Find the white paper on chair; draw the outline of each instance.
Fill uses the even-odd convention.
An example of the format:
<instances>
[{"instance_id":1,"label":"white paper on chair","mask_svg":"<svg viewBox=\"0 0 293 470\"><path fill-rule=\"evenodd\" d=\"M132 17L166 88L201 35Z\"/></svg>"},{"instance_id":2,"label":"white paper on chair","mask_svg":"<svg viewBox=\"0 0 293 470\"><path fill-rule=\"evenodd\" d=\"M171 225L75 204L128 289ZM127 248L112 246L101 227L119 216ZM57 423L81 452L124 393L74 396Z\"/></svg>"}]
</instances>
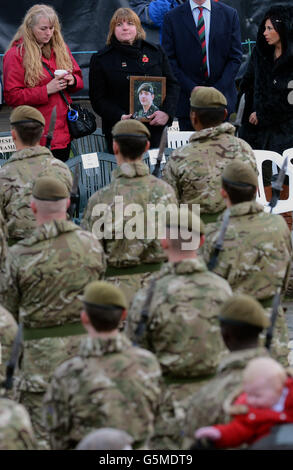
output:
<instances>
[{"instance_id":1,"label":"white paper on chair","mask_svg":"<svg viewBox=\"0 0 293 470\"><path fill-rule=\"evenodd\" d=\"M11 136L7 136L3 137L0 137L0 152L3 153L8 152L12 152L16 151L16 149L15 145Z\"/></svg>"},{"instance_id":2,"label":"white paper on chair","mask_svg":"<svg viewBox=\"0 0 293 470\"><path fill-rule=\"evenodd\" d=\"M155 165L156 164L159 151L159 149L151 149L153 150L149 150L148 153L151 165ZM161 161L162 163L166 163L166 159L164 154Z\"/></svg>"},{"instance_id":3,"label":"white paper on chair","mask_svg":"<svg viewBox=\"0 0 293 470\"><path fill-rule=\"evenodd\" d=\"M86 169L97 168L99 167L99 161L97 152L93 152L95 153L82 154L81 156L83 167L86 171Z\"/></svg>"}]
</instances>

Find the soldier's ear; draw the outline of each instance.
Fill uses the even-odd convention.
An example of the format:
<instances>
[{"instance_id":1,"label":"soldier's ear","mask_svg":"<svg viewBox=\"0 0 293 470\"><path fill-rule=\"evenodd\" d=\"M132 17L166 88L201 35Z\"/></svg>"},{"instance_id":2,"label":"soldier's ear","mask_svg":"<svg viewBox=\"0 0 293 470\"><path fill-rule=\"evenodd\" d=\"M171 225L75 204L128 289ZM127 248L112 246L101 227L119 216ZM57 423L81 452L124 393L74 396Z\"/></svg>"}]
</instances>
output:
<instances>
[{"instance_id":1,"label":"soldier's ear","mask_svg":"<svg viewBox=\"0 0 293 470\"><path fill-rule=\"evenodd\" d=\"M220 192L222 197L225 199L229 198L228 197L228 194L226 190L223 188L221 188Z\"/></svg>"},{"instance_id":2,"label":"soldier's ear","mask_svg":"<svg viewBox=\"0 0 293 470\"><path fill-rule=\"evenodd\" d=\"M30 203L30 207L33 213L36 214L37 212L37 207L35 202L33 198Z\"/></svg>"},{"instance_id":3,"label":"soldier's ear","mask_svg":"<svg viewBox=\"0 0 293 470\"><path fill-rule=\"evenodd\" d=\"M125 321L127 317L127 311L125 308L122 313L120 321Z\"/></svg>"},{"instance_id":4,"label":"soldier's ear","mask_svg":"<svg viewBox=\"0 0 293 470\"><path fill-rule=\"evenodd\" d=\"M66 209L68 209L71 203L70 197L69 199L68 197L66 205Z\"/></svg>"},{"instance_id":5,"label":"soldier's ear","mask_svg":"<svg viewBox=\"0 0 293 470\"><path fill-rule=\"evenodd\" d=\"M80 315L82 324L85 326L89 325L90 324L90 320L85 310L82 310Z\"/></svg>"},{"instance_id":6,"label":"soldier's ear","mask_svg":"<svg viewBox=\"0 0 293 470\"><path fill-rule=\"evenodd\" d=\"M150 141L148 140L145 148L145 152L147 152L149 150L150 146Z\"/></svg>"},{"instance_id":7,"label":"soldier's ear","mask_svg":"<svg viewBox=\"0 0 293 470\"><path fill-rule=\"evenodd\" d=\"M117 155L119 152L119 147L118 143L114 140L113 141L113 151L114 155Z\"/></svg>"}]
</instances>

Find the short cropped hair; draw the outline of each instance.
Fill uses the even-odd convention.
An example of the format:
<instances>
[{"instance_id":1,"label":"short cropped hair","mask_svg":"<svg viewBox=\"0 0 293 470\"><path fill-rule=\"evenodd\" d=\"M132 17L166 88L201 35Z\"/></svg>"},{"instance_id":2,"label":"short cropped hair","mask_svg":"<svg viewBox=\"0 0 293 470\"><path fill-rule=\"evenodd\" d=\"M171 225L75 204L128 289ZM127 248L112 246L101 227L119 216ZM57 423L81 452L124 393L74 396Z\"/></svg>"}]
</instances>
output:
<instances>
[{"instance_id":1,"label":"short cropped hair","mask_svg":"<svg viewBox=\"0 0 293 470\"><path fill-rule=\"evenodd\" d=\"M39 124L36 120L36 122L14 123L16 124L11 125L11 128L16 130L17 133L22 143L29 146L33 146L37 144L40 140L43 133L44 127L40 122Z\"/></svg>"},{"instance_id":2,"label":"short cropped hair","mask_svg":"<svg viewBox=\"0 0 293 470\"><path fill-rule=\"evenodd\" d=\"M222 179L222 185L223 189L227 192L230 200L232 204L237 204L239 203L251 201L255 199L256 195L256 187L252 185L242 186L241 187L227 182Z\"/></svg>"},{"instance_id":3,"label":"short cropped hair","mask_svg":"<svg viewBox=\"0 0 293 470\"><path fill-rule=\"evenodd\" d=\"M123 308L115 306L100 306L93 304L85 303L85 310L89 318L92 325L96 331L101 332L108 332L116 329L119 325L123 311Z\"/></svg>"},{"instance_id":4,"label":"short cropped hair","mask_svg":"<svg viewBox=\"0 0 293 470\"><path fill-rule=\"evenodd\" d=\"M200 122L205 128L214 127L221 124L225 119L225 109L227 109L223 107L219 108L197 108L191 107L191 111L195 113L196 113L197 116Z\"/></svg>"},{"instance_id":5,"label":"short cropped hair","mask_svg":"<svg viewBox=\"0 0 293 470\"><path fill-rule=\"evenodd\" d=\"M145 150L148 140L147 136L142 135L140 136L133 136L122 135L112 138L118 143L122 156L127 157L132 160L135 160L142 156Z\"/></svg>"}]
</instances>

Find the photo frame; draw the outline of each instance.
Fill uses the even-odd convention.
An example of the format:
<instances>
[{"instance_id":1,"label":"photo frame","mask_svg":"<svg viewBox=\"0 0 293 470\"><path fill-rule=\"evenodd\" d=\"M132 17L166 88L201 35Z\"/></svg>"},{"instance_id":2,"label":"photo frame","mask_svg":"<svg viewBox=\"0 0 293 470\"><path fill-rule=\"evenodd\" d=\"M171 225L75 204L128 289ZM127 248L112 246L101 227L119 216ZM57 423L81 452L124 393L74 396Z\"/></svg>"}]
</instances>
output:
<instances>
[{"instance_id":1,"label":"photo frame","mask_svg":"<svg viewBox=\"0 0 293 470\"><path fill-rule=\"evenodd\" d=\"M157 110L164 100L166 95L166 77L140 76L130 76L130 114L132 114L133 118L145 122L149 121L148 115L150 115Z\"/></svg>"}]
</instances>

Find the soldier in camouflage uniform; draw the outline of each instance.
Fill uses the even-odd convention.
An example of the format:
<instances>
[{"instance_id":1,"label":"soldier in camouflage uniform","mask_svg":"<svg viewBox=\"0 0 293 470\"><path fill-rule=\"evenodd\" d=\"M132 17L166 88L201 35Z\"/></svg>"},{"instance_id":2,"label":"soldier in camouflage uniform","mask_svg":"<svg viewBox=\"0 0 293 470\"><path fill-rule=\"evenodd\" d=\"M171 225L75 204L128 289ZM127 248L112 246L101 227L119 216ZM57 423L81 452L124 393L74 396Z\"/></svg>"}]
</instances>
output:
<instances>
[{"instance_id":1,"label":"soldier in camouflage uniform","mask_svg":"<svg viewBox=\"0 0 293 470\"><path fill-rule=\"evenodd\" d=\"M193 233L197 230L199 236L200 222L196 214L188 210L190 217L186 220L188 227L181 223L178 239L172 239L171 230L177 221L170 217L167 239L162 242L170 261L151 279L149 288L140 290L134 298L129 314L125 333L134 341L155 353L161 365L164 382L159 415L156 424L156 433L152 443L152 449L180 449L184 420L189 398L196 389L215 372L221 356L225 349L220 332L218 317L218 308L232 293L228 283L213 273L209 272L203 260L197 256L195 249L185 251L182 244L187 234L186 229ZM147 319L143 321L142 312L147 307ZM192 226L192 215L197 222ZM180 209L181 222L183 208ZM203 234L201 234L201 244L203 241Z\"/></svg>"},{"instance_id":2,"label":"soldier in camouflage uniform","mask_svg":"<svg viewBox=\"0 0 293 470\"><path fill-rule=\"evenodd\" d=\"M241 383L243 370L251 359L268 355L268 351L261 346L259 337L262 330L270 325L265 311L259 303L251 297L246 295L235 295L226 301L221 307L219 312L221 329L222 335L225 343L230 352L226 357L222 359L219 365L216 376L194 393L191 398L184 428L184 436L183 448L188 449L194 441L194 432L198 427L206 426L229 421L231 416L225 412L224 404L226 399Z\"/></svg>"},{"instance_id":3,"label":"soldier in camouflage uniform","mask_svg":"<svg viewBox=\"0 0 293 470\"><path fill-rule=\"evenodd\" d=\"M10 117L11 129L11 133L17 150L4 165L0 168L0 209L7 224L9 240L9 244L13 244L18 240L23 239L29 236L36 226L35 220L30 208L30 202L33 183L38 176L49 175L56 177L65 183L70 192L72 184L72 177L69 169L64 163L59 160L54 158L49 149L40 146L39 142L44 129L45 121L41 113L36 109L29 106L19 106L13 110Z\"/></svg>"},{"instance_id":4,"label":"soldier in camouflage uniform","mask_svg":"<svg viewBox=\"0 0 293 470\"><path fill-rule=\"evenodd\" d=\"M82 321L89 335L81 341L79 355L65 362L55 371L44 401L47 426L49 430L52 449L74 449L79 441L91 431L106 426L123 430L132 435L134 448L147 448L154 426L154 418L157 412L160 390L159 383L161 374L158 362L151 352L133 346L124 334L118 331L119 323L126 315L127 302L122 290L107 282L95 281L86 287L84 297L84 310L81 314Z\"/></svg>"},{"instance_id":5,"label":"soldier in camouflage uniform","mask_svg":"<svg viewBox=\"0 0 293 470\"><path fill-rule=\"evenodd\" d=\"M220 193L221 187L221 174L226 165L235 159L248 163L256 170L256 163L252 148L244 141L234 136L235 130L234 126L227 122L224 122L227 116L226 99L221 92L211 87L197 87L191 92L191 121L196 132L191 136L189 144L174 150L163 170L163 179L169 183L174 189L179 203L200 204L200 215L205 224L216 220L219 214L226 208Z\"/></svg>"},{"instance_id":6,"label":"soldier in camouflage uniform","mask_svg":"<svg viewBox=\"0 0 293 470\"><path fill-rule=\"evenodd\" d=\"M85 231L67 219L66 211L70 203L69 193L65 184L58 180L50 177L42 177L37 179L33 188L33 199L31 205L37 221L37 228L29 238L19 242L9 249L9 274L0 285L0 301L24 327L24 351L22 363L20 389L22 402L30 413L37 439L45 436L41 421L42 399L52 372L62 362L77 353L80 340L79 335L84 334L84 330L80 322L80 313L81 303L78 297L88 282L101 277L105 269L104 253L100 243L93 234ZM40 441L40 446L45 444Z\"/></svg>"},{"instance_id":7,"label":"soldier in camouflage uniform","mask_svg":"<svg viewBox=\"0 0 293 470\"><path fill-rule=\"evenodd\" d=\"M154 234L152 238L146 238L146 231L152 223L147 218L147 208L151 205L155 206L159 204L166 206L170 204L178 204L173 189L166 183L149 174L149 169L146 164L142 162L142 154L148 150L150 134L148 130L141 122L133 120L125 120L117 123L112 130L114 140L113 148L119 167L113 171L111 184L95 193L89 200L81 225L87 230L93 231L96 235L103 239L103 245L108 258L108 266L107 273L108 281L114 282L122 288L130 304L135 292L140 288L147 273L160 269L160 263L167 260L158 240ZM134 204L138 207L142 216L142 237L131 239L125 235L127 225L133 216L133 212L129 215L123 214L123 210L130 204ZM104 220L111 222L104 224L104 231L100 234L101 222L101 205L106 206ZM115 203L117 197L123 198L123 206L120 210ZM118 236L116 229L120 226Z\"/></svg>"},{"instance_id":8,"label":"soldier in camouflage uniform","mask_svg":"<svg viewBox=\"0 0 293 470\"><path fill-rule=\"evenodd\" d=\"M139 86L139 87L137 91L139 99L141 105L141 109L140 109L132 115L134 119L138 119L143 118L148 119L154 112L160 110L157 106L153 104L154 96L154 91L153 86L149 83L144 83Z\"/></svg>"},{"instance_id":9,"label":"soldier in camouflage uniform","mask_svg":"<svg viewBox=\"0 0 293 470\"><path fill-rule=\"evenodd\" d=\"M230 209L230 216L228 226L224 238L223 247L219 254L217 264L213 271L228 281L234 293L245 293L260 301L267 310L269 317L273 298L278 289L285 290L288 277L292 252L291 236L285 221L280 215L275 215L264 212L263 207L255 202L256 188L258 183L256 174L252 169L242 162L234 162L226 166L222 176L222 192L223 198ZM286 366L288 365L288 328L281 308L277 320L275 338L273 349L274 356ZM214 249L214 245L218 237L222 221L207 225L206 241L203 247L203 253L206 263L210 260Z\"/></svg>"},{"instance_id":10,"label":"soldier in camouflage uniform","mask_svg":"<svg viewBox=\"0 0 293 470\"><path fill-rule=\"evenodd\" d=\"M6 368L6 364L9 359L13 342L15 337L17 333L17 324L11 313L4 308L0 305L0 385L4 381Z\"/></svg>"},{"instance_id":11,"label":"soldier in camouflage uniform","mask_svg":"<svg viewBox=\"0 0 293 470\"><path fill-rule=\"evenodd\" d=\"M31 422L27 412L23 406L13 401L6 398L0 398L0 450L34 450L35 446L35 442Z\"/></svg>"}]
</instances>

